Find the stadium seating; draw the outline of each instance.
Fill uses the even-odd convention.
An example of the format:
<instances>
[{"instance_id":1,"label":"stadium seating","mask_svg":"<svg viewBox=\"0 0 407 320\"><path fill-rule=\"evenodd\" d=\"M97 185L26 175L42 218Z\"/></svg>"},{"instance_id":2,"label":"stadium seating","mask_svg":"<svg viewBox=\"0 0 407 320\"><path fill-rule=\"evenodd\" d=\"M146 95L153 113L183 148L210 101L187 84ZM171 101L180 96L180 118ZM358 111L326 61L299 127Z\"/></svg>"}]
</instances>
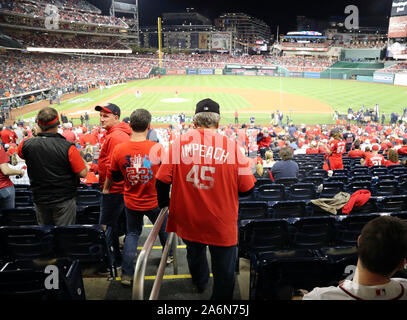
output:
<instances>
[{"instance_id":1,"label":"stadium seating","mask_svg":"<svg viewBox=\"0 0 407 320\"><path fill-rule=\"evenodd\" d=\"M262 201L278 201L285 200L285 189L284 185L280 184L266 184L260 186L257 191L257 200Z\"/></svg>"},{"instance_id":2,"label":"stadium seating","mask_svg":"<svg viewBox=\"0 0 407 320\"><path fill-rule=\"evenodd\" d=\"M288 190L287 200L300 200L315 199L316 197L316 189L314 184L312 183L304 183L300 182L302 183L296 183L290 186Z\"/></svg>"},{"instance_id":3,"label":"stadium seating","mask_svg":"<svg viewBox=\"0 0 407 320\"><path fill-rule=\"evenodd\" d=\"M10 209L3 209L2 211L3 219L2 217L2 222L0 225L9 226L17 226L32 225L36 225L38 224L36 216L35 209L32 207L16 207L18 208Z\"/></svg>"}]
</instances>

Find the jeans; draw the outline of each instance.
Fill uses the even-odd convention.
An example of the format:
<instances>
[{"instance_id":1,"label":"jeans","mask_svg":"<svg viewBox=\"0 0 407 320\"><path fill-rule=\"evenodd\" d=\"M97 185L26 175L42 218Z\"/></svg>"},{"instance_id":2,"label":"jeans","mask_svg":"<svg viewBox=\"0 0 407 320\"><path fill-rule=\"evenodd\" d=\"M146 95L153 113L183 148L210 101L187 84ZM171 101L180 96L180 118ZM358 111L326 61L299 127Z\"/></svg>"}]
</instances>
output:
<instances>
[{"instance_id":1,"label":"jeans","mask_svg":"<svg viewBox=\"0 0 407 320\"><path fill-rule=\"evenodd\" d=\"M235 268L237 260L237 246L223 247L194 242L183 239L186 245L187 251L187 260L193 283L199 287L204 287L209 280L209 268L206 253L206 246L208 246L211 254L211 264L214 281L213 291L211 298L213 300L232 300L235 281Z\"/></svg>"},{"instance_id":2,"label":"jeans","mask_svg":"<svg viewBox=\"0 0 407 320\"><path fill-rule=\"evenodd\" d=\"M101 213L100 217L99 224L106 225L105 235L108 246L112 251L111 257L111 264L116 266L120 265L121 256L119 243L118 226L118 221L121 214L124 209L124 201L123 194L118 193L116 194L103 194L101 204Z\"/></svg>"},{"instance_id":3,"label":"jeans","mask_svg":"<svg viewBox=\"0 0 407 320\"><path fill-rule=\"evenodd\" d=\"M161 209L157 208L147 211L137 211L126 208L127 222L127 232L124 244L122 263L122 274L130 276L133 276L136 261L137 253L138 241L140 236L142 232L144 216L145 214L153 224L154 224L158 217ZM165 231L167 218L166 218L163 223L159 232L159 236L160 242L164 249L168 234ZM170 250L169 255L172 255L172 250Z\"/></svg>"},{"instance_id":4,"label":"jeans","mask_svg":"<svg viewBox=\"0 0 407 320\"><path fill-rule=\"evenodd\" d=\"M15 190L14 186L10 186L5 188L0 189L0 208L3 209L11 209L15 208Z\"/></svg>"}]
</instances>

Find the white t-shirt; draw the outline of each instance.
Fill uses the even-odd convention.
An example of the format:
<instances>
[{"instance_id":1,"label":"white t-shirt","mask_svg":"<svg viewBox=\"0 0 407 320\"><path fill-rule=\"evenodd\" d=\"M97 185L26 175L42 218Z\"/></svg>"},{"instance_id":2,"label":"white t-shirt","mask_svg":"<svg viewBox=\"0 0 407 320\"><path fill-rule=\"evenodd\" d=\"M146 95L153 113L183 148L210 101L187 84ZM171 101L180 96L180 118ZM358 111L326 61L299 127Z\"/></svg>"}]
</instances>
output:
<instances>
[{"instance_id":1,"label":"white t-shirt","mask_svg":"<svg viewBox=\"0 0 407 320\"><path fill-rule=\"evenodd\" d=\"M374 286L364 286L350 280L346 280L338 287L333 286L321 288L317 287L310 292L304 295L303 300L397 300L407 300L407 279L401 278L392 278L391 281L386 284Z\"/></svg>"}]
</instances>

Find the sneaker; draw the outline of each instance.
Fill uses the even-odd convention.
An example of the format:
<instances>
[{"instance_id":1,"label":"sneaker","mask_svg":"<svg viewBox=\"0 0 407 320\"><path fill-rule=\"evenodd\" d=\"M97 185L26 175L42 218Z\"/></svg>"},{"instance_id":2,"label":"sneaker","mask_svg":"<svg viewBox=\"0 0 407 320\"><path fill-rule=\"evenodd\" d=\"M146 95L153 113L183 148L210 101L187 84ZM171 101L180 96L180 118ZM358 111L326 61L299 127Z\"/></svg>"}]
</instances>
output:
<instances>
[{"instance_id":1,"label":"sneaker","mask_svg":"<svg viewBox=\"0 0 407 320\"><path fill-rule=\"evenodd\" d=\"M133 278L132 276L126 275L122 275L121 278L121 284L124 286L132 286Z\"/></svg>"},{"instance_id":2,"label":"sneaker","mask_svg":"<svg viewBox=\"0 0 407 320\"><path fill-rule=\"evenodd\" d=\"M170 264L174 261L174 257L172 256L168 256L167 259L166 263L169 264Z\"/></svg>"}]
</instances>

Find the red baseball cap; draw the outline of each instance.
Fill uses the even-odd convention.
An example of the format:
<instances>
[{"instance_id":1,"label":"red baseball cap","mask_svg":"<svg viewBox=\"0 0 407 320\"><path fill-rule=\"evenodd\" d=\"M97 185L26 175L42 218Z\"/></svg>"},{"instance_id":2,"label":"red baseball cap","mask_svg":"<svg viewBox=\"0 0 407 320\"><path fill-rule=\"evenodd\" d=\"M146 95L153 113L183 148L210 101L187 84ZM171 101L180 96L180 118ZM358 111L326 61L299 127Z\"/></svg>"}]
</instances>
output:
<instances>
[{"instance_id":1,"label":"red baseball cap","mask_svg":"<svg viewBox=\"0 0 407 320\"><path fill-rule=\"evenodd\" d=\"M104 106L96 106L95 109L97 111L103 111L107 113L111 113L120 117L121 112L120 108L117 105L110 103L108 105Z\"/></svg>"},{"instance_id":2,"label":"red baseball cap","mask_svg":"<svg viewBox=\"0 0 407 320\"><path fill-rule=\"evenodd\" d=\"M372 146L372 150L377 151L378 151L380 150L380 146L376 144Z\"/></svg>"}]
</instances>

